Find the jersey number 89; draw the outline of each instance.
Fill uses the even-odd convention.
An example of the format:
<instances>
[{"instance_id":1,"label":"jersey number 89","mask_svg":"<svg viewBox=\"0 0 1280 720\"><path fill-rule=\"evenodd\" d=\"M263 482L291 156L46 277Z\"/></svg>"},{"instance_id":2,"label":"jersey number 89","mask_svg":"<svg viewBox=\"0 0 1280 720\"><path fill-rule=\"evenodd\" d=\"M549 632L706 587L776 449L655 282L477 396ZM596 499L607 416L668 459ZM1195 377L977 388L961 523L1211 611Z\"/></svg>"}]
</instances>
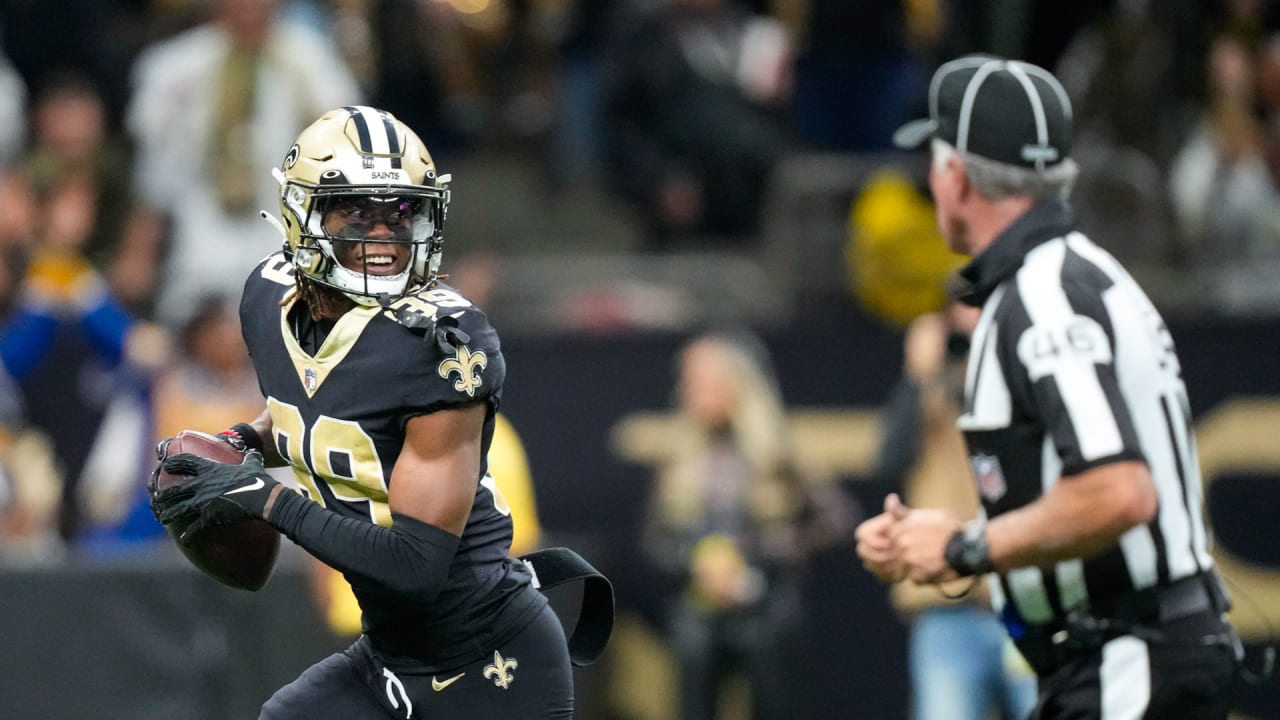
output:
<instances>
[{"instance_id":1,"label":"jersey number 89","mask_svg":"<svg viewBox=\"0 0 1280 720\"><path fill-rule=\"evenodd\" d=\"M381 462L374 442L358 423L322 415L308 428L298 407L268 397L268 403L277 447L290 464L298 481L313 501L325 507L327 498L319 491L318 482L328 486L330 495L338 501L348 503L368 503L367 518L381 526L391 526L391 513L387 502L388 489ZM504 515L510 515L510 509L491 477L487 475L480 482L492 495L495 509Z\"/></svg>"}]
</instances>

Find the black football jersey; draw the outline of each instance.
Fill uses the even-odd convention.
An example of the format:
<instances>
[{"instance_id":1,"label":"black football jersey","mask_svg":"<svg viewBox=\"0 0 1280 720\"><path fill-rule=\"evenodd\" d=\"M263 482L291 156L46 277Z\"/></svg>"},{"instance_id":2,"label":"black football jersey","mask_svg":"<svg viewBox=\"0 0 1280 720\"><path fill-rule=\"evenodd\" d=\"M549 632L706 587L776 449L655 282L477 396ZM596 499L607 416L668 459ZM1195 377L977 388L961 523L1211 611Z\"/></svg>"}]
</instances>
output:
<instances>
[{"instance_id":1,"label":"black football jersey","mask_svg":"<svg viewBox=\"0 0 1280 720\"><path fill-rule=\"evenodd\" d=\"M441 284L392 302L389 308L357 306L339 319L313 354L306 352L295 337L290 310L295 306L293 270L282 252L267 257L247 279L240 309L242 328L273 423L272 442L290 464L305 495L329 511L389 527L388 483L403 442L405 423L414 416L482 401L488 405L481 450L487 455L506 370L497 335L484 314L452 288ZM495 643L514 632L546 601L531 585L531 573L522 563L507 558L513 531L510 512L488 471L484 456L476 496L444 589L429 604L394 595L364 577L346 574L362 609L364 630L388 665L433 672L492 652Z\"/></svg>"}]
</instances>

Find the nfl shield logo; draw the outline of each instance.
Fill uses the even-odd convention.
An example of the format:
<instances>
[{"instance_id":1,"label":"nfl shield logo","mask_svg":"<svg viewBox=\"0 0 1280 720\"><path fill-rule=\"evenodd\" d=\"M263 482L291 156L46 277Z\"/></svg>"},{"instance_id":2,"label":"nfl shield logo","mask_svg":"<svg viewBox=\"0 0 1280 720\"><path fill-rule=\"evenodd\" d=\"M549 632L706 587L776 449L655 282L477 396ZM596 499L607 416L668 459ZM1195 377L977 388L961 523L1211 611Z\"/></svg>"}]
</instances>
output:
<instances>
[{"instance_id":1,"label":"nfl shield logo","mask_svg":"<svg viewBox=\"0 0 1280 720\"><path fill-rule=\"evenodd\" d=\"M317 371L313 368L309 367L304 370L304 387L308 393L314 392L316 388L318 380Z\"/></svg>"},{"instance_id":2,"label":"nfl shield logo","mask_svg":"<svg viewBox=\"0 0 1280 720\"><path fill-rule=\"evenodd\" d=\"M980 495L988 502L995 503L1007 493L1007 486L998 457L990 455L979 454L971 457L970 462Z\"/></svg>"}]
</instances>

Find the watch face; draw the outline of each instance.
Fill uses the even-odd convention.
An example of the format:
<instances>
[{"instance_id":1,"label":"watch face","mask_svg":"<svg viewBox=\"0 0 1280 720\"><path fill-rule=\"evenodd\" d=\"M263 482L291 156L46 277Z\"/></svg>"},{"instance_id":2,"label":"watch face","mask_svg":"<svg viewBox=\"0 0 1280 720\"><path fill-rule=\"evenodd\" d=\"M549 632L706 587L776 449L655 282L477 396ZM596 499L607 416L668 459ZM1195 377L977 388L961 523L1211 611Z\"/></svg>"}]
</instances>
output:
<instances>
[{"instance_id":1,"label":"watch face","mask_svg":"<svg viewBox=\"0 0 1280 720\"><path fill-rule=\"evenodd\" d=\"M963 555L965 564L970 568L976 568L982 562L984 553L982 546L973 540L968 540L964 545L964 551Z\"/></svg>"},{"instance_id":2,"label":"watch face","mask_svg":"<svg viewBox=\"0 0 1280 720\"><path fill-rule=\"evenodd\" d=\"M955 533L944 548L944 559L951 567L963 576L979 575L988 572L992 569L985 537L985 526L978 523L971 523Z\"/></svg>"}]
</instances>

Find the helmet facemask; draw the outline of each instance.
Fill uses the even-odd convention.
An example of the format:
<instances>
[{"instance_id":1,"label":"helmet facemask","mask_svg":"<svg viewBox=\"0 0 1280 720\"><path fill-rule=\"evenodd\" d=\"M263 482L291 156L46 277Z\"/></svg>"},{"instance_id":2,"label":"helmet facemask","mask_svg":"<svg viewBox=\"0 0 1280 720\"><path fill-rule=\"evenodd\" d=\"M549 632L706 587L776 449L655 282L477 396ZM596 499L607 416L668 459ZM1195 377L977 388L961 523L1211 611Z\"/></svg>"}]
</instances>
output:
<instances>
[{"instance_id":1,"label":"helmet facemask","mask_svg":"<svg viewBox=\"0 0 1280 720\"><path fill-rule=\"evenodd\" d=\"M377 188L344 186L314 190L305 214L298 248L294 252L294 267L311 281L342 292L361 304L370 305L394 299L418 290L435 278L439 265L444 194L416 188Z\"/></svg>"}]
</instances>

